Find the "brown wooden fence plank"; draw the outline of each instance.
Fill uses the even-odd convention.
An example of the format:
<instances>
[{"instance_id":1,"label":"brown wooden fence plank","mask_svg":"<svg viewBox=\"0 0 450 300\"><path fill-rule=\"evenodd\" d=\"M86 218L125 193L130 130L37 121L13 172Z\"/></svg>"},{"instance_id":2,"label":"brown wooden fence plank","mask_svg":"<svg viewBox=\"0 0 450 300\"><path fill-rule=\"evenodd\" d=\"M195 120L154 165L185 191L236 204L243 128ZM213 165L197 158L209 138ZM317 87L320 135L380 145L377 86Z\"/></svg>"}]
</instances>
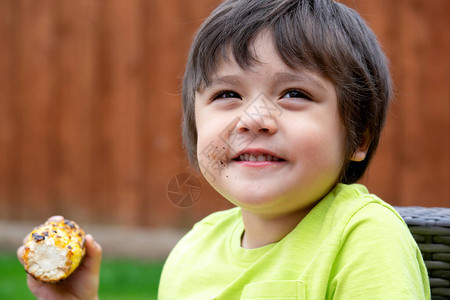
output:
<instances>
[{"instance_id":1,"label":"brown wooden fence plank","mask_svg":"<svg viewBox=\"0 0 450 300\"><path fill-rule=\"evenodd\" d=\"M57 66L57 77L56 98L58 102L52 108L57 118L56 130L57 134L57 140L54 146L57 154L55 158L55 182L57 189L58 213L68 216L75 215L82 219L95 216L91 208L91 204L94 200L90 192L93 181L90 170L94 162L91 151L93 140L91 133L92 123L92 104L94 95L96 66L95 59L97 6L95 1L83 0L74 2L68 1L57 2L58 35Z\"/></svg>"},{"instance_id":2,"label":"brown wooden fence plank","mask_svg":"<svg viewBox=\"0 0 450 300\"><path fill-rule=\"evenodd\" d=\"M423 2L423 13L427 21L427 38L425 54L421 61L423 65L424 83L422 90L422 97L417 101L422 110L424 128L422 130L425 143L430 145L420 156L423 161L423 168L418 172L430 175L420 180L427 187L420 190L418 182L413 183L416 189L411 191L414 193L413 203L419 205L424 201L431 206L444 205L450 207L450 103L450 35L442 28L450 28L450 1L439 0ZM426 193L426 198L420 195Z\"/></svg>"},{"instance_id":3,"label":"brown wooden fence plank","mask_svg":"<svg viewBox=\"0 0 450 300\"><path fill-rule=\"evenodd\" d=\"M0 90L0 218L6 218L9 214L12 208L11 201L11 172L13 167L11 158L13 149L14 130L12 114L11 113L12 91L13 51L13 2L10 0L0 0Z\"/></svg>"},{"instance_id":4,"label":"brown wooden fence plank","mask_svg":"<svg viewBox=\"0 0 450 300\"><path fill-rule=\"evenodd\" d=\"M412 184L413 179L411 175L418 173L422 159L416 156L417 150L424 147L424 141L422 135L422 126L420 100L423 95L421 89L423 77L422 68L422 63L418 58L422 56L424 50L423 46L427 39L426 34L425 22L423 14L420 9L418 1L403 1L403 8L400 14L401 34L399 38L400 50L403 55L400 56L397 63L401 66L401 72L397 84L401 92L398 96L402 103L400 115L403 124L402 129L402 155L399 160L402 167L402 173L398 181L401 191L401 197L410 197L415 188Z\"/></svg>"},{"instance_id":5,"label":"brown wooden fence plank","mask_svg":"<svg viewBox=\"0 0 450 300\"><path fill-rule=\"evenodd\" d=\"M50 113L53 99L54 75L53 71L54 45L54 16L53 9L54 1L19 1L17 15L17 75L14 93L16 97L15 103L21 125L19 136L19 146L16 160L19 176L18 205L22 208L17 211L17 215L28 218L35 216L43 217L52 207L53 188L52 175L52 154L49 146L52 141L54 118Z\"/></svg>"},{"instance_id":6,"label":"brown wooden fence plank","mask_svg":"<svg viewBox=\"0 0 450 300\"><path fill-rule=\"evenodd\" d=\"M114 219L111 215L114 211L113 201L116 194L114 187L113 153L114 149L112 127L110 96L112 84L111 79L111 52L114 50L110 48L110 30L108 26L107 9L110 2L100 1L97 8L98 14L98 26L96 36L97 41L95 53L96 62L95 87L95 94L92 104L92 122L91 126L92 142L92 165L91 169L92 183L91 196L93 200L91 204L91 208L97 215L98 221L112 220Z\"/></svg>"},{"instance_id":7,"label":"brown wooden fence plank","mask_svg":"<svg viewBox=\"0 0 450 300\"><path fill-rule=\"evenodd\" d=\"M146 32L148 60L146 66L147 71L145 80L146 94L146 110L145 137L147 158L146 159L145 180L147 187L146 195L149 211L148 220L149 224L167 224L178 211L171 208L166 195L166 186L171 177L177 174L180 165L175 161L180 158L181 146L177 141L180 134L179 125L179 99L178 95L180 83L179 76L182 70L180 58L176 56L180 36L184 30L177 22L180 11L175 1L156 1L148 4L147 9L148 17L146 27Z\"/></svg>"},{"instance_id":8,"label":"brown wooden fence plank","mask_svg":"<svg viewBox=\"0 0 450 300\"><path fill-rule=\"evenodd\" d=\"M117 220L122 223L133 225L139 220L135 217L139 210L141 175L141 158L140 134L141 128L139 111L142 99L142 50L140 1L126 1L117 0L109 3L105 25L111 30L108 45L113 50L109 56L111 88L108 100L111 107L111 128L110 137L113 142L113 153L114 189L116 193L113 203Z\"/></svg>"},{"instance_id":9,"label":"brown wooden fence plank","mask_svg":"<svg viewBox=\"0 0 450 300\"><path fill-rule=\"evenodd\" d=\"M401 12L402 32L400 42L402 46L399 62L402 72L398 85L402 92L403 112L402 116L404 124L402 168L402 196L410 204L418 204L423 203L431 206L445 203L437 195L448 197L448 184L444 185L436 179L442 176L444 172L448 172L448 165L445 167L445 155L448 160L448 153L442 153L442 138L448 140L448 133L449 127L445 128L446 113L442 106L446 102L441 102L439 88L429 80L441 68L440 64L447 55L436 60L435 55L437 48L443 47L442 43L445 39L445 35L432 39L434 33L431 24L437 24L441 29L446 22L448 25L448 15L439 20L439 10L445 9L444 5L434 8L435 12L427 15L427 8L431 9L429 1L421 0L404 1L404 8ZM438 32L445 34L443 30ZM445 196L443 190L447 192ZM443 87L442 82L439 86Z\"/></svg>"}]
</instances>

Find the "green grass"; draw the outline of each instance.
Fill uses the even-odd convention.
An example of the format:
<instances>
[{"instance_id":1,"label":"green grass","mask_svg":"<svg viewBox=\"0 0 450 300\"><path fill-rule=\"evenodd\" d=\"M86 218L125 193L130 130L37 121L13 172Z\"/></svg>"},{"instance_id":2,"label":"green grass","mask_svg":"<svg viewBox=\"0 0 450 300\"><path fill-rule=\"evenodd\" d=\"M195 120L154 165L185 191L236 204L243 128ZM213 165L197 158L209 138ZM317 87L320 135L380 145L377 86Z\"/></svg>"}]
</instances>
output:
<instances>
[{"instance_id":1,"label":"green grass","mask_svg":"<svg viewBox=\"0 0 450 300\"><path fill-rule=\"evenodd\" d=\"M144 263L136 261L126 260L107 260L106 258L102 264L100 280L101 280L99 293L100 299L105 300L134 299L132 300L151 299L157 299L157 292L160 275L162 270L163 262L148 262Z\"/></svg>"},{"instance_id":2,"label":"green grass","mask_svg":"<svg viewBox=\"0 0 450 300\"><path fill-rule=\"evenodd\" d=\"M101 300L127 300L156 299L160 275L163 266L163 262L142 262L135 260L131 260L103 259L100 278L100 286L99 295ZM35 299L28 289L26 284L25 273L22 266L18 261L15 255L11 254L0 253L0 299L17 300L22 300Z\"/></svg>"}]
</instances>

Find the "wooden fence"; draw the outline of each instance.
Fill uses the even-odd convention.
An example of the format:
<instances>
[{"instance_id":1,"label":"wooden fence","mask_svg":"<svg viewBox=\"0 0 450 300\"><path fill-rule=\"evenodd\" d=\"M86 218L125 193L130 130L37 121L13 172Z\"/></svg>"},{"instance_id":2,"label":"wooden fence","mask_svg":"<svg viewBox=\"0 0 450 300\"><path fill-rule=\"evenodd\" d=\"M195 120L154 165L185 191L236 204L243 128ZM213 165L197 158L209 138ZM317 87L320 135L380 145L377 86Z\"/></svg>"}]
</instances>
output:
<instances>
[{"instance_id":1,"label":"wooden fence","mask_svg":"<svg viewBox=\"0 0 450 300\"><path fill-rule=\"evenodd\" d=\"M62 214L80 221L149 226L186 226L213 211L231 206L202 181L202 194L198 203L190 208L178 208L167 199L167 185L172 177L183 172L190 172L181 144L180 129L180 80L192 35L218 1L212 0L113 0L103 1L81 0L0 0L0 220L26 220L41 221L51 214ZM450 180L449 169L450 101L450 37L448 33L450 4L448 0L349 0L344 2L357 9L370 24L380 39L391 61L391 67L396 86L396 96L378 154L363 181L373 191L394 205L450 206Z\"/></svg>"}]
</instances>

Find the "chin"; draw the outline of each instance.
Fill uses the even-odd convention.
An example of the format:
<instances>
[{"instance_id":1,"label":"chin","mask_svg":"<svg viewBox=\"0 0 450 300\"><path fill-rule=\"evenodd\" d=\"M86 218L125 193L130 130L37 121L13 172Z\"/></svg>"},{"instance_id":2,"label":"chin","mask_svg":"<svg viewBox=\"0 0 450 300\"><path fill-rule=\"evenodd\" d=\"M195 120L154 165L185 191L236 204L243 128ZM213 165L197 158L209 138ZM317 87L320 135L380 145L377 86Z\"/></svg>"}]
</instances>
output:
<instances>
[{"instance_id":1,"label":"chin","mask_svg":"<svg viewBox=\"0 0 450 300\"><path fill-rule=\"evenodd\" d=\"M265 190L261 189L248 189L248 188L239 192L235 192L232 196L226 197L229 201L238 206L247 210L255 211L261 211L272 210L275 208L280 206L281 202L284 202L283 198L283 193L274 193L273 191L269 192Z\"/></svg>"}]
</instances>

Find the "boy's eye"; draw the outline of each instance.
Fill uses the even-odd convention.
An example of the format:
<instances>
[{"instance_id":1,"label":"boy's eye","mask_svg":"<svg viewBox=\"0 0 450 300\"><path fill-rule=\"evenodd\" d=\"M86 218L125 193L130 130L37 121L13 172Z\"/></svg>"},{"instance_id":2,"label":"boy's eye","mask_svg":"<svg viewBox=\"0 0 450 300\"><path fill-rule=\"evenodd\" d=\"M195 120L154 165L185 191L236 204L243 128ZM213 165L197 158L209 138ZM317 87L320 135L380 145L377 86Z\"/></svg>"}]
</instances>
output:
<instances>
[{"instance_id":1,"label":"boy's eye","mask_svg":"<svg viewBox=\"0 0 450 300\"><path fill-rule=\"evenodd\" d=\"M233 91L222 91L218 93L211 99L214 100L215 100L223 98L234 98L241 99L241 96L237 93Z\"/></svg>"},{"instance_id":2,"label":"boy's eye","mask_svg":"<svg viewBox=\"0 0 450 300\"><path fill-rule=\"evenodd\" d=\"M285 92L281 95L281 98L299 98L308 100L312 100L312 97L304 91L296 89L292 89Z\"/></svg>"}]
</instances>

